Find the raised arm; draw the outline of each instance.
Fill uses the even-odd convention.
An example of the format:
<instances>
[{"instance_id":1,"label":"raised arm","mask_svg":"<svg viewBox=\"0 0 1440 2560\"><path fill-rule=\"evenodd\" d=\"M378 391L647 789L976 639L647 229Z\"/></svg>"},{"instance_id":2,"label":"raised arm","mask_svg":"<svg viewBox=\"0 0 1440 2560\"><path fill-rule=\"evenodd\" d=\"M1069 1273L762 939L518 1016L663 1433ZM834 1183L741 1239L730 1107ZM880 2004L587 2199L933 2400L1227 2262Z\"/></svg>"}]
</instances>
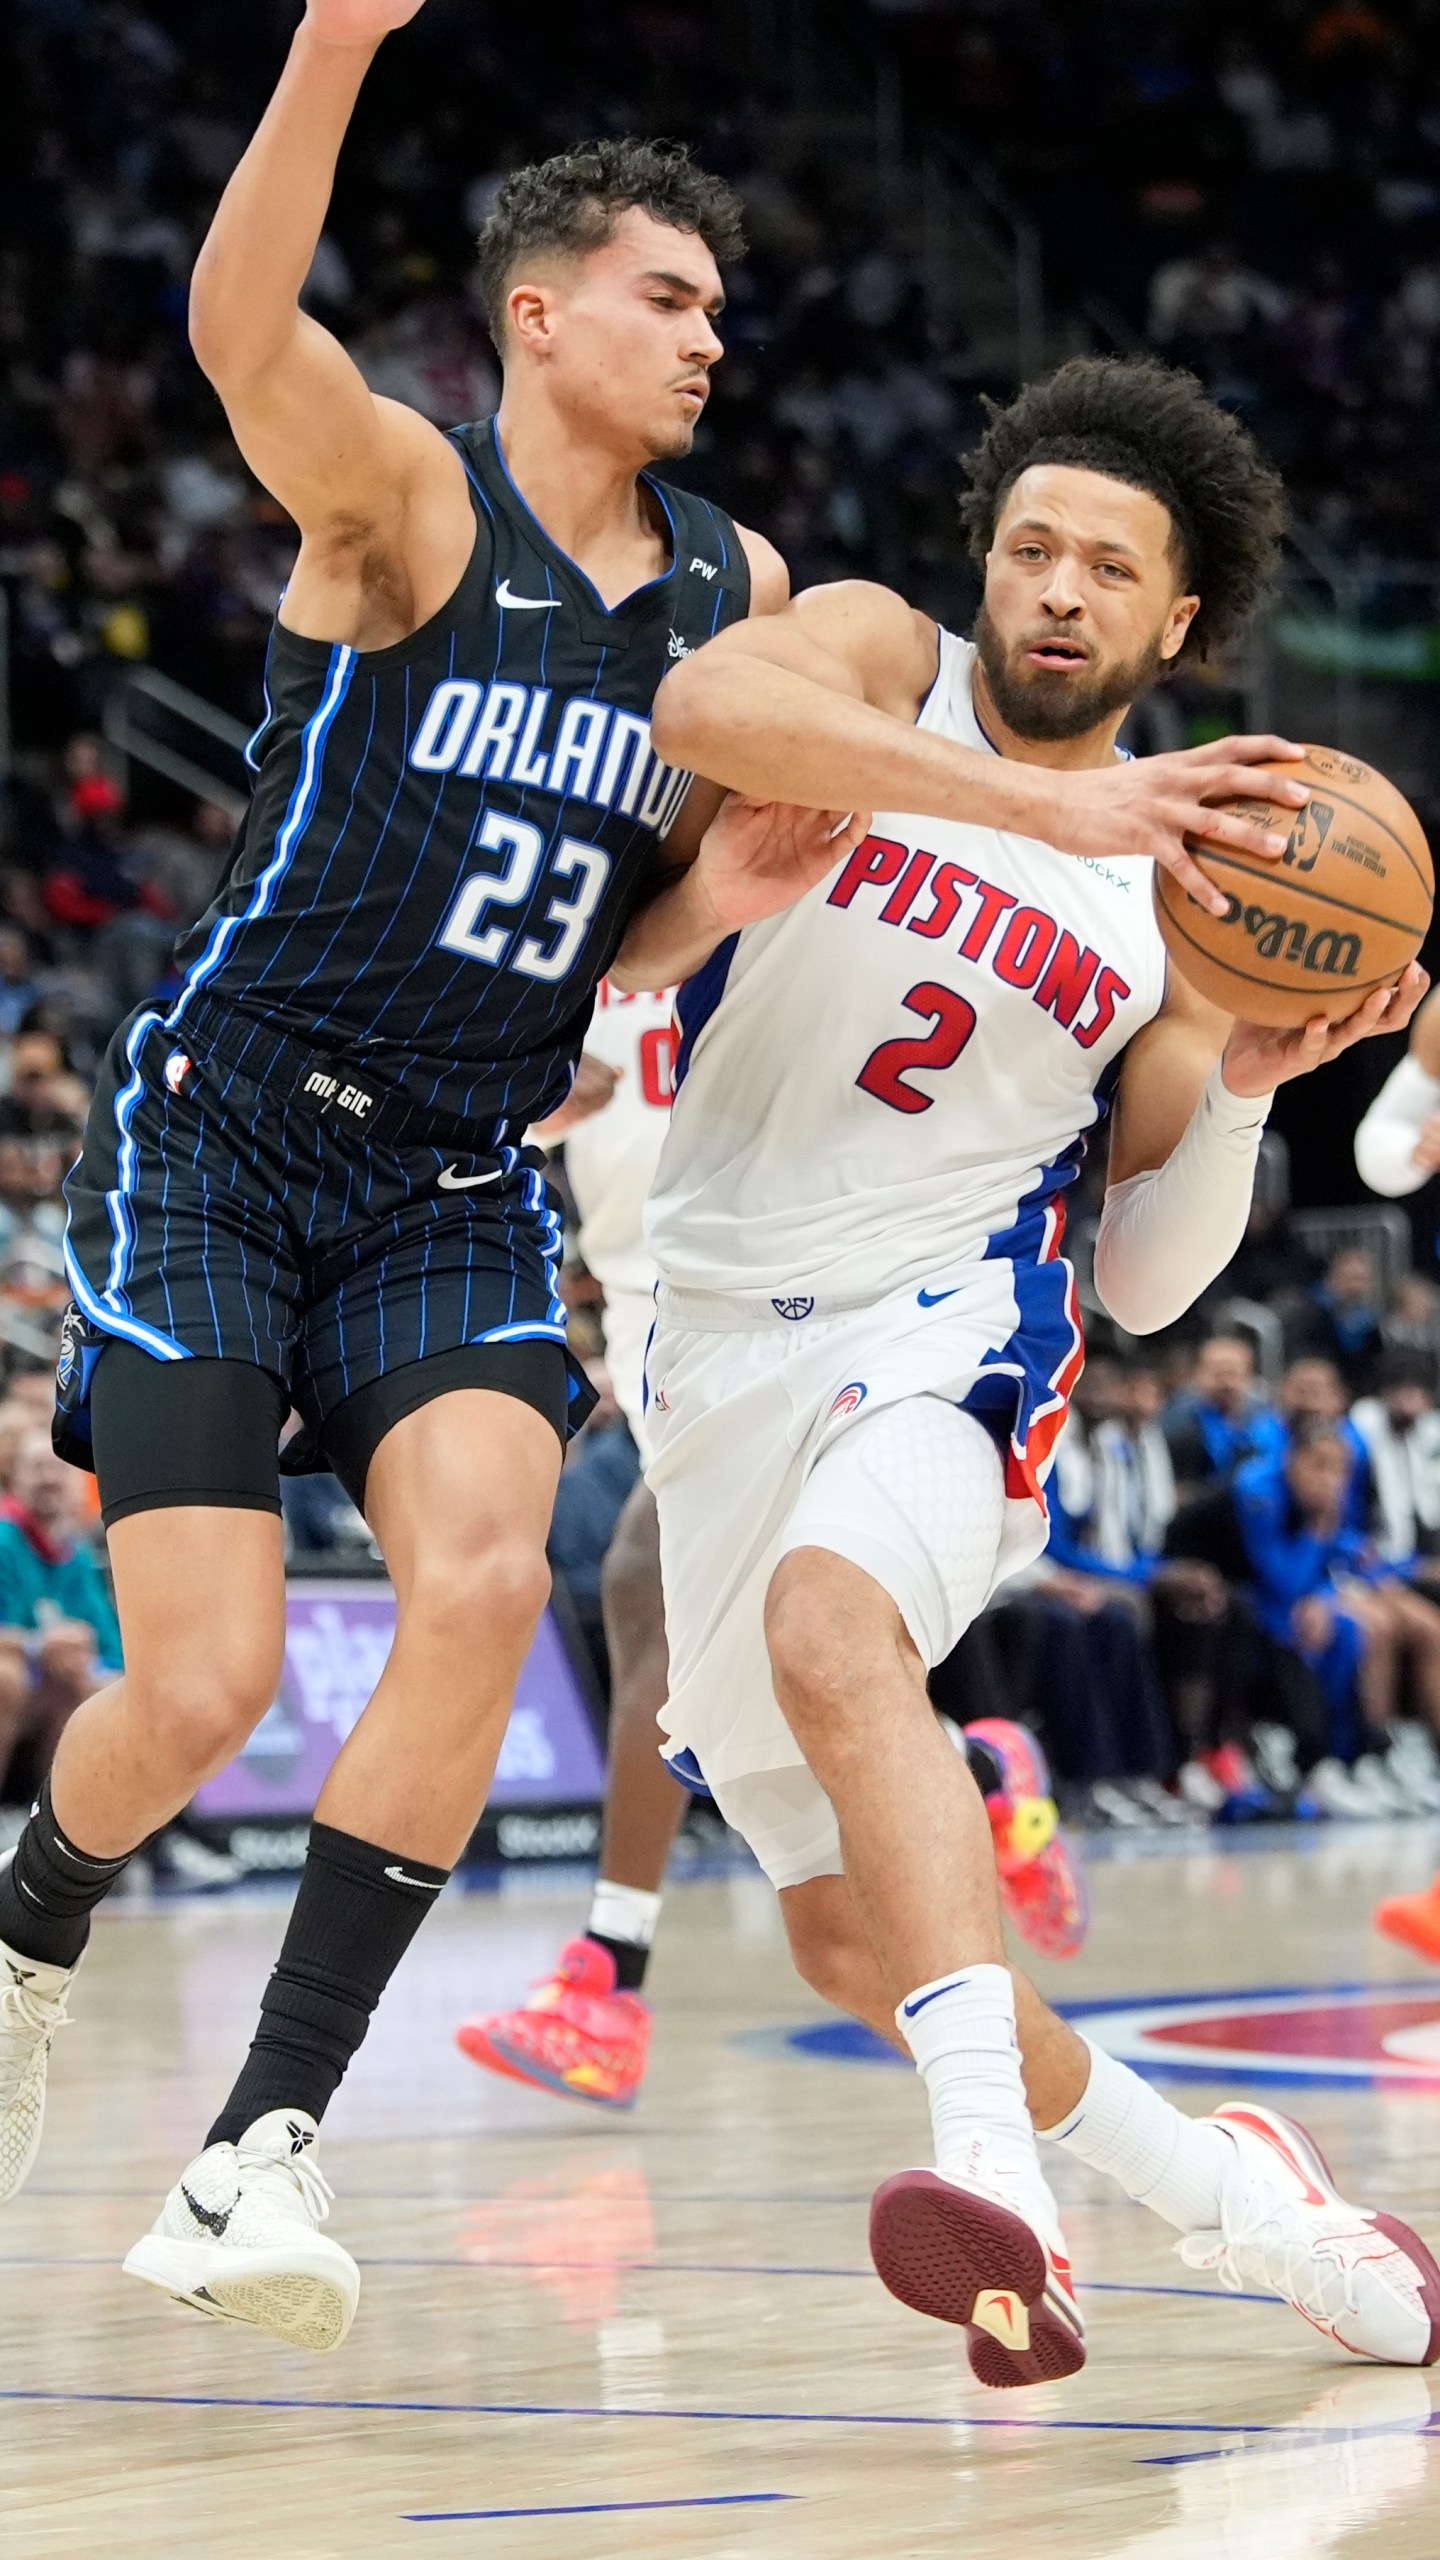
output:
<instances>
[{"instance_id":1,"label":"raised arm","mask_svg":"<svg viewBox=\"0 0 1440 2560\"><path fill-rule=\"evenodd\" d=\"M237 443L262 483L293 516L302 534L301 555L287 595L286 622L314 636L374 647L407 635L454 588L473 540L474 521L460 457L432 425L402 404L375 398L339 341L302 311L298 300L326 218L338 154L366 73L384 36L416 15L422 0L311 0L265 116L225 190L198 259L191 287L190 334L196 358L222 399Z\"/></svg>"},{"instance_id":2,"label":"raised arm","mask_svg":"<svg viewBox=\"0 0 1440 2560\"><path fill-rule=\"evenodd\" d=\"M936 672L936 626L888 590L857 581L805 592L782 614L731 628L668 675L655 705L655 743L661 755L759 801L891 810L963 820L1016 832L1091 858L1150 857L1164 864L1205 906L1224 913L1225 901L1189 858L1185 838L1197 834L1255 853L1282 854L1284 837L1215 805L1253 791L1253 764L1298 756L1301 750L1276 737L1246 738L1093 771L1059 771L971 750L915 726L916 715ZM1294 806L1309 797L1302 785L1277 786Z\"/></svg>"}]
</instances>

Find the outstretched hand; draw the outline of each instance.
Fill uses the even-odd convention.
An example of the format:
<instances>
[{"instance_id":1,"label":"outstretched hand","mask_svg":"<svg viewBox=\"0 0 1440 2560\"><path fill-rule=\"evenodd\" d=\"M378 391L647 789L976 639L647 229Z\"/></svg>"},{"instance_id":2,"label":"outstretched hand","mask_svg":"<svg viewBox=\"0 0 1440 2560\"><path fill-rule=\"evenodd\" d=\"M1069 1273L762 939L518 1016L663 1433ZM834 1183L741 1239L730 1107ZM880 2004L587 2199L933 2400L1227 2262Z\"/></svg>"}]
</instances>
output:
<instances>
[{"instance_id":1,"label":"outstretched hand","mask_svg":"<svg viewBox=\"0 0 1440 2560\"><path fill-rule=\"evenodd\" d=\"M1284 854L1293 813L1311 797L1304 782L1255 777L1253 766L1297 761L1305 749L1272 734L1225 738L1206 745L1078 773L1045 772L1044 782L1051 803L1036 833L1065 852L1100 861L1139 856L1154 859L1208 912L1225 915L1229 902L1194 860L1190 841L1199 839L1272 860ZM1246 817L1221 805L1237 799L1272 803L1274 819Z\"/></svg>"},{"instance_id":2,"label":"outstretched hand","mask_svg":"<svg viewBox=\"0 0 1440 2560\"><path fill-rule=\"evenodd\" d=\"M700 843L693 882L712 909L720 937L786 910L855 849L869 832L869 813L837 813L729 794Z\"/></svg>"},{"instance_id":3,"label":"outstretched hand","mask_svg":"<svg viewBox=\"0 0 1440 2560\"><path fill-rule=\"evenodd\" d=\"M402 27L417 15L424 0L308 0L305 22L312 32L324 42L347 46L368 46L378 44L386 35Z\"/></svg>"},{"instance_id":4,"label":"outstretched hand","mask_svg":"<svg viewBox=\"0 0 1440 2560\"><path fill-rule=\"evenodd\" d=\"M1396 984L1375 990L1352 1014L1335 1021L1316 1015L1302 1026L1284 1028L1236 1021L1223 1052L1222 1070L1225 1086L1238 1097L1264 1097L1282 1083L1313 1071L1365 1038L1404 1030L1429 988L1427 973L1412 961Z\"/></svg>"}]
</instances>

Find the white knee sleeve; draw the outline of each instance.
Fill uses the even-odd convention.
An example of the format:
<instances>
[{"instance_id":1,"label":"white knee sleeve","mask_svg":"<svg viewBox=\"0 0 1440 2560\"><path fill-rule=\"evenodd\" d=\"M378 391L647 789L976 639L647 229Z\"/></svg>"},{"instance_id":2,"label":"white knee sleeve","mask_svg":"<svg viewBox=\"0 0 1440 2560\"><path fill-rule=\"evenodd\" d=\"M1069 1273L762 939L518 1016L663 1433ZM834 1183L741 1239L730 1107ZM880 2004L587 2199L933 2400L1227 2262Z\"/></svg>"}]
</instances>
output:
<instances>
[{"instance_id":1,"label":"white knee sleeve","mask_svg":"<svg viewBox=\"0 0 1440 2560\"><path fill-rule=\"evenodd\" d=\"M843 1872L839 1825L831 1802L807 1765L751 1772L712 1783L713 1796L726 1822L743 1836L770 1881L778 1891Z\"/></svg>"},{"instance_id":2,"label":"white knee sleeve","mask_svg":"<svg viewBox=\"0 0 1440 2560\"><path fill-rule=\"evenodd\" d=\"M972 1416L938 1396L922 1395L860 1415L821 1455L807 1479L787 1528L781 1553L812 1546L838 1554L871 1576L893 1598L927 1668L943 1660L985 1604L994 1586L1006 1500L1002 1457L988 1431Z\"/></svg>"}]
</instances>

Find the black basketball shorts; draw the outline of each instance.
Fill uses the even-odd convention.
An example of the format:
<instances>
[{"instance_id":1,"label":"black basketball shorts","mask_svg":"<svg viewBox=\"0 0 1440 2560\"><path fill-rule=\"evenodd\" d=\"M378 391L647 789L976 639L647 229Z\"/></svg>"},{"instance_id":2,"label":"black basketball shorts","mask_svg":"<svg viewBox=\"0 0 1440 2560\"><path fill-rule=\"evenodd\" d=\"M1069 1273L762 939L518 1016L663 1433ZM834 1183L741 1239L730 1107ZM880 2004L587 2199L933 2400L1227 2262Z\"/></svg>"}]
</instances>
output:
<instances>
[{"instance_id":1,"label":"black basketball shorts","mask_svg":"<svg viewBox=\"0 0 1440 2560\"><path fill-rule=\"evenodd\" d=\"M451 1387L492 1386L534 1404L565 1438L591 1410L594 1392L566 1346L565 1311L555 1285L563 1238L537 1153L506 1142L504 1132L457 1130L483 1147L473 1155L411 1111L324 1070L291 1043L254 1033L199 1057L188 1017L183 1049L155 1011L141 1011L114 1036L100 1073L79 1160L68 1178L67 1270L74 1296L58 1368L56 1447L97 1470L106 1518L164 1503L230 1499L278 1510L278 1473L334 1468L358 1501L373 1448L393 1421ZM92 1433L91 1399L99 1361L115 1344L149 1356L154 1373L127 1359L112 1368L116 1414L122 1375L152 1382L149 1425ZM304 1425L257 1493L256 1435L268 1440L291 1405ZM189 1437L234 1438L233 1450L175 1447L169 1469L155 1442L185 1438L184 1415L194 1415ZM123 1453L142 1441L149 1448L143 1484ZM244 1073L232 1061L242 1051L261 1071ZM253 1393L232 1364L259 1374Z\"/></svg>"}]
</instances>

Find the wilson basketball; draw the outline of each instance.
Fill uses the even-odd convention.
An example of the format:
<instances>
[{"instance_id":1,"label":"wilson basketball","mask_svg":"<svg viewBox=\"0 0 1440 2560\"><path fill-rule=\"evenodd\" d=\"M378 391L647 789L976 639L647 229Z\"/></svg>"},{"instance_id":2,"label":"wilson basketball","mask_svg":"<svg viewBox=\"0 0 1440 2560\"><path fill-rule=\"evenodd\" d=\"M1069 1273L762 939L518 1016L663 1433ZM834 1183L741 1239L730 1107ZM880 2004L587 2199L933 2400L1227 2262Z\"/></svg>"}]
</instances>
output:
<instances>
[{"instance_id":1,"label":"wilson basketball","mask_svg":"<svg viewBox=\"0 0 1440 2560\"><path fill-rule=\"evenodd\" d=\"M1228 898L1226 914L1213 916L1161 869L1154 875L1158 919L1169 953L1195 990L1235 1017L1276 1025L1297 1025L1315 1015L1345 1016L1378 986L1394 982L1418 951L1430 921L1435 890L1428 842L1413 810L1397 789L1373 768L1334 749L1309 745L1300 763L1256 767L1256 775L1303 781L1313 794L1304 809L1281 812L1257 793L1226 805L1243 814L1290 825L1285 854L1275 861L1204 842L1195 847L1199 865Z\"/></svg>"}]
</instances>

